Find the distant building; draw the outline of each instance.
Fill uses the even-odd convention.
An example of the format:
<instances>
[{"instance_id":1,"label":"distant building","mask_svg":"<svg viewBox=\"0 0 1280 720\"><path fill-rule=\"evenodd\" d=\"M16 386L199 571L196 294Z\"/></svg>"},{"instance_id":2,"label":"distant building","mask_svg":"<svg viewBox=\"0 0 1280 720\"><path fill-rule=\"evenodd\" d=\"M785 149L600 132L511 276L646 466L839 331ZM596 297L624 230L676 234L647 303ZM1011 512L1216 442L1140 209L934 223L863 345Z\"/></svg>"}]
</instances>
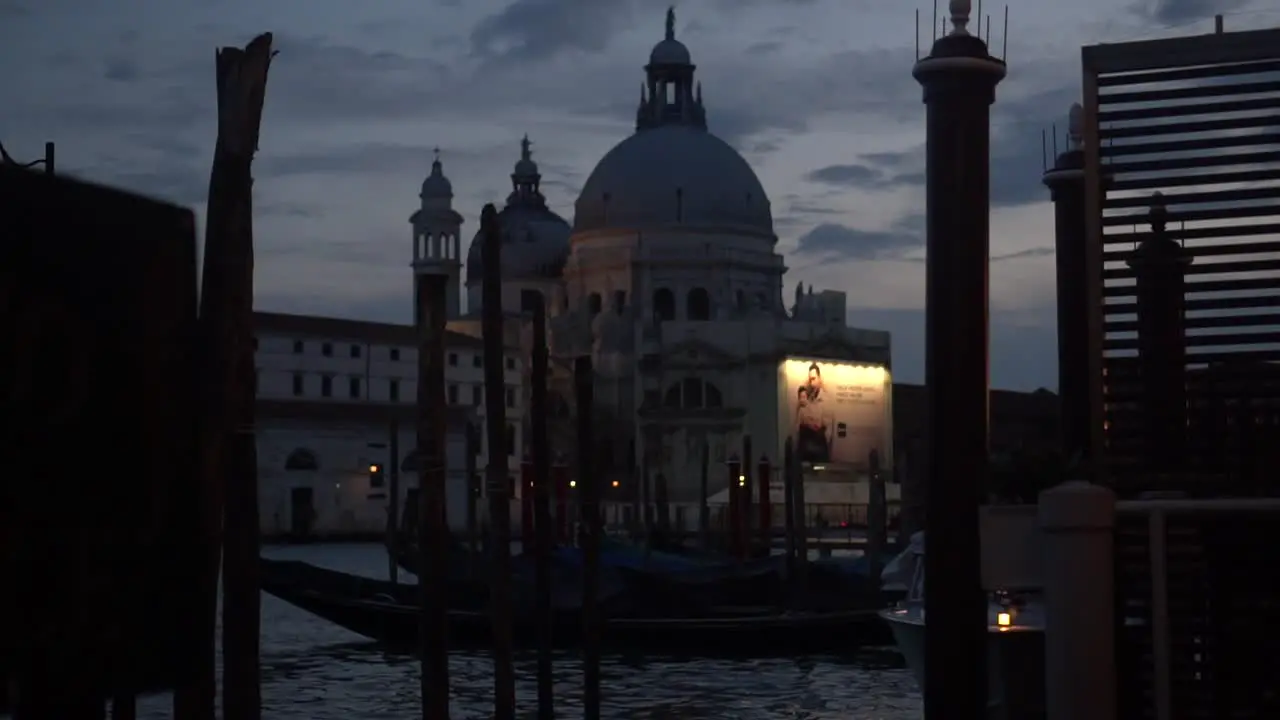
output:
<instances>
[{"instance_id":1,"label":"distant building","mask_svg":"<svg viewBox=\"0 0 1280 720\"><path fill-rule=\"evenodd\" d=\"M416 422L416 341L412 326L261 312L255 314L261 532L266 536L366 536L381 533L386 525L391 473L400 473L402 496L417 486ZM447 440L449 517L452 527L465 527L466 498L466 425L485 419L482 350L475 337L450 332L446 342L446 396L449 404ZM513 476L518 470L521 431L523 366L518 351L505 356L508 462ZM477 469L483 471L490 453L485 433L481 432ZM397 434L396 455L392 456L393 433Z\"/></svg>"}]
</instances>

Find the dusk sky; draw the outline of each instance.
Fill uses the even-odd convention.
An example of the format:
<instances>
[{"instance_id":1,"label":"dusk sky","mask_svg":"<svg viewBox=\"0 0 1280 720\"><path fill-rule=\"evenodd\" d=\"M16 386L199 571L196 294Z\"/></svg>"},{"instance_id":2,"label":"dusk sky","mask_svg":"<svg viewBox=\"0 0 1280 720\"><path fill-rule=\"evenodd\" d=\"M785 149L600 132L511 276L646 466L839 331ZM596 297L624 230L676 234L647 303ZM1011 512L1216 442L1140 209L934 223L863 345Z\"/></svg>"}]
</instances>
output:
<instances>
[{"instance_id":1,"label":"dusk sky","mask_svg":"<svg viewBox=\"0 0 1280 720\"><path fill-rule=\"evenodd\" d=\"M58 171L155 195L203 211L215 131L214 50L272 30L279 53L271 70L255 177L258 309L398 322L411 320L410 216L438 145L469 243L484 203L504 200L522 134L529 133L551 207L570 221L577 192L601 155L632 132L647 51L662 38L666 0L258 0L110 0L0 0L0 141L19 161L37 158L46 139L57 142ZM853 323L892 331L898 379L919 382L923 374L923 154L925 109L912 74L914 10L921 9L921 47L928 48L933 4L882 0L688 0L676 6L677 38L689 45L703 88L709 128L743 152L770 194L779 242L788 264L784 296L788 303L797 282L846 291ZM1041 176L1041 132L1055 122L1063 134L1068 106L1079 98L1081 45L1210 32L1214 13L1223 13L1229 30L1280 26L1275 0L1021 0L1010 5L1007 78L998 88L992 127L992 382L998 388L1056 387L1052 210ZM1003 45L1003 4L990 0L982 8L993 17L992 47L997 56Z\"/></svg>"}]
</instances>

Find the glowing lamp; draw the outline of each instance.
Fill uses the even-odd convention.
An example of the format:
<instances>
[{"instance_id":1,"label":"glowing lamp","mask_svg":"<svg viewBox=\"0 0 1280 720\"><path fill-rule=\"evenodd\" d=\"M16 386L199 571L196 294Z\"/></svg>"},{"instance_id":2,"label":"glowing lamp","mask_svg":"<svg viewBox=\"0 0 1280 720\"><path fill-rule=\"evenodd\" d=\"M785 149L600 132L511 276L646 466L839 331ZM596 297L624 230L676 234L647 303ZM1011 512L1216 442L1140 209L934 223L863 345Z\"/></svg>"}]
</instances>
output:
<instances>
[{"instance_id":1,"label":"glowing lamp","mask_svg":"<svg viewBox=\"0 0 1280 720\"><path fill-rule=\"evenodd\" d=\"M611 486L615 488L619 487L620 483L618 480L614 480L611 482Z\"/></svg>"},{"instance_id":2,"label":"glowing lamp","mask_svg":"<svg viewBox=\"0 0 1280 720\"><path fill-rule=\"evenodd\" d=\"M576 480L570 480L569 483L569 487L572 488L576 488Z\"/></svg>"},{"instance_id":3,"label":"glowing lamp","mask_svg":"<svg viewBox=\"0 0 1280 720\"><path fill-rule=\"evenodd\" d=\"M1011 626L1012 620L1012 615L1008 612L999 612L996 619L997 625L1003 628Z\"/></svg>"}]
</instances>

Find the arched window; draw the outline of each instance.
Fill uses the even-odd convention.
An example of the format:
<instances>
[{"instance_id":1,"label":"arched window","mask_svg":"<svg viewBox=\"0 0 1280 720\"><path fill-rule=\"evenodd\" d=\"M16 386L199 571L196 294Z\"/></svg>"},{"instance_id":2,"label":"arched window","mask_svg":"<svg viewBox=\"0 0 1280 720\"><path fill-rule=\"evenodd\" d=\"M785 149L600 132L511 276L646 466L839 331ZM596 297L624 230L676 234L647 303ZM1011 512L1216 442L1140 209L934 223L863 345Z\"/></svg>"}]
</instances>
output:
<instances>
[{"instance_id":1,"label":"arched window","mask_svg":"<svg viewBox=\"0 0 1280 720\"><path fill-rule=\"evenodd\" d=\"M702 321L710 320L711 312L711 305L709 293L705 288L695 288L688 293L687 300L687 316L689 320Z\"/></svg>"},{"instance_id":2,"label":"arched window","mask_svg":"<svg viewBox=\"0 0 1280 720\"><path fill-rule=\"evenodd\" d=\"M682 406L689 408L699 408L704 406L703 381L696 378L686 378L682 383L681 393L682 397Z\"/></svg>"},{"instance_id":3,"label":"arched window","mask_svg":"<svg viewBox=\"0 0 1280 720\"><path fill-rule=\"evenodd\" d=\"M285 462L285 470L290 471L314 471L318 470L318 460L316 455L313 451L303 448L297 448L290 453Z\"/></svg>"},{"instance_id":4,"label":"arched window","mask_svg":"<svg viewBox=\"0 0 1280 720\"><path fill-rule=\"evenodd\" d=\"M719 408L723 407L723 399L721 391L713 383L705 383L704 393L705 407L710 408Z\"/></svg>"},{"instance_id":5,"label":"arched window","mask_svg":"<svg viewBox=\"0 0 1280 720\"><path fill-rule=\"evenodd\" d=\"M659 320L675 320L675 298L673 292L666 288L660 288L653 293L653 312L655 317Z\"/></svg>"},{"instance_id":6,"label":"arched window","mask_svg":"<svg viewBox=\"0 0 1280 720\"><path fill-rule=\"evenodd\" d=\"M602 301L600 293L591 293L588 297L588 309L591 316L599 314L602 308Z\"/></svg>"},{"instance_id":7,"label":"arched window","mask_svg":"<svg viewBox=\"0 0 1280 720\"><path fill-rule=\"evenodd\" d=\"M673 409L683 409L690 410L723 408L723 395L720 389L716 386L699 378L687 378L668 387L663 396L663 407Z\"/></svg>"}]
</instances>

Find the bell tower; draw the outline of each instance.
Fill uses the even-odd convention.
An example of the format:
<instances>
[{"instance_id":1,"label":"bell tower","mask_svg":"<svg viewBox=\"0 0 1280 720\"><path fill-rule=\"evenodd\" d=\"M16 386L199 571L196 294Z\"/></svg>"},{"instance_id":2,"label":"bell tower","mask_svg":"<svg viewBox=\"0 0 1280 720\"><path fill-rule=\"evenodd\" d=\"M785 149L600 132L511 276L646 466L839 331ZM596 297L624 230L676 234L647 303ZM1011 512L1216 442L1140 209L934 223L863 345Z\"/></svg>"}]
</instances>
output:
<instances>
[{"instance_id":1,"label":"bell tower","mask_svg":"<svg viewBox=\"0 0 1280 720\"><path fill-rule=\"evenodd\" d=\"M461 249L460 234L463 217L452 208L453 193L451 183L443 173L439 150L436 149L430 175L423 181L419 195L421 203L410 219L413 235L413 249L412 264L415 275L415 285L423 274L446 275L446 317L451 319L460 316L461 290Z\"/></svg>"}]
</instances>

